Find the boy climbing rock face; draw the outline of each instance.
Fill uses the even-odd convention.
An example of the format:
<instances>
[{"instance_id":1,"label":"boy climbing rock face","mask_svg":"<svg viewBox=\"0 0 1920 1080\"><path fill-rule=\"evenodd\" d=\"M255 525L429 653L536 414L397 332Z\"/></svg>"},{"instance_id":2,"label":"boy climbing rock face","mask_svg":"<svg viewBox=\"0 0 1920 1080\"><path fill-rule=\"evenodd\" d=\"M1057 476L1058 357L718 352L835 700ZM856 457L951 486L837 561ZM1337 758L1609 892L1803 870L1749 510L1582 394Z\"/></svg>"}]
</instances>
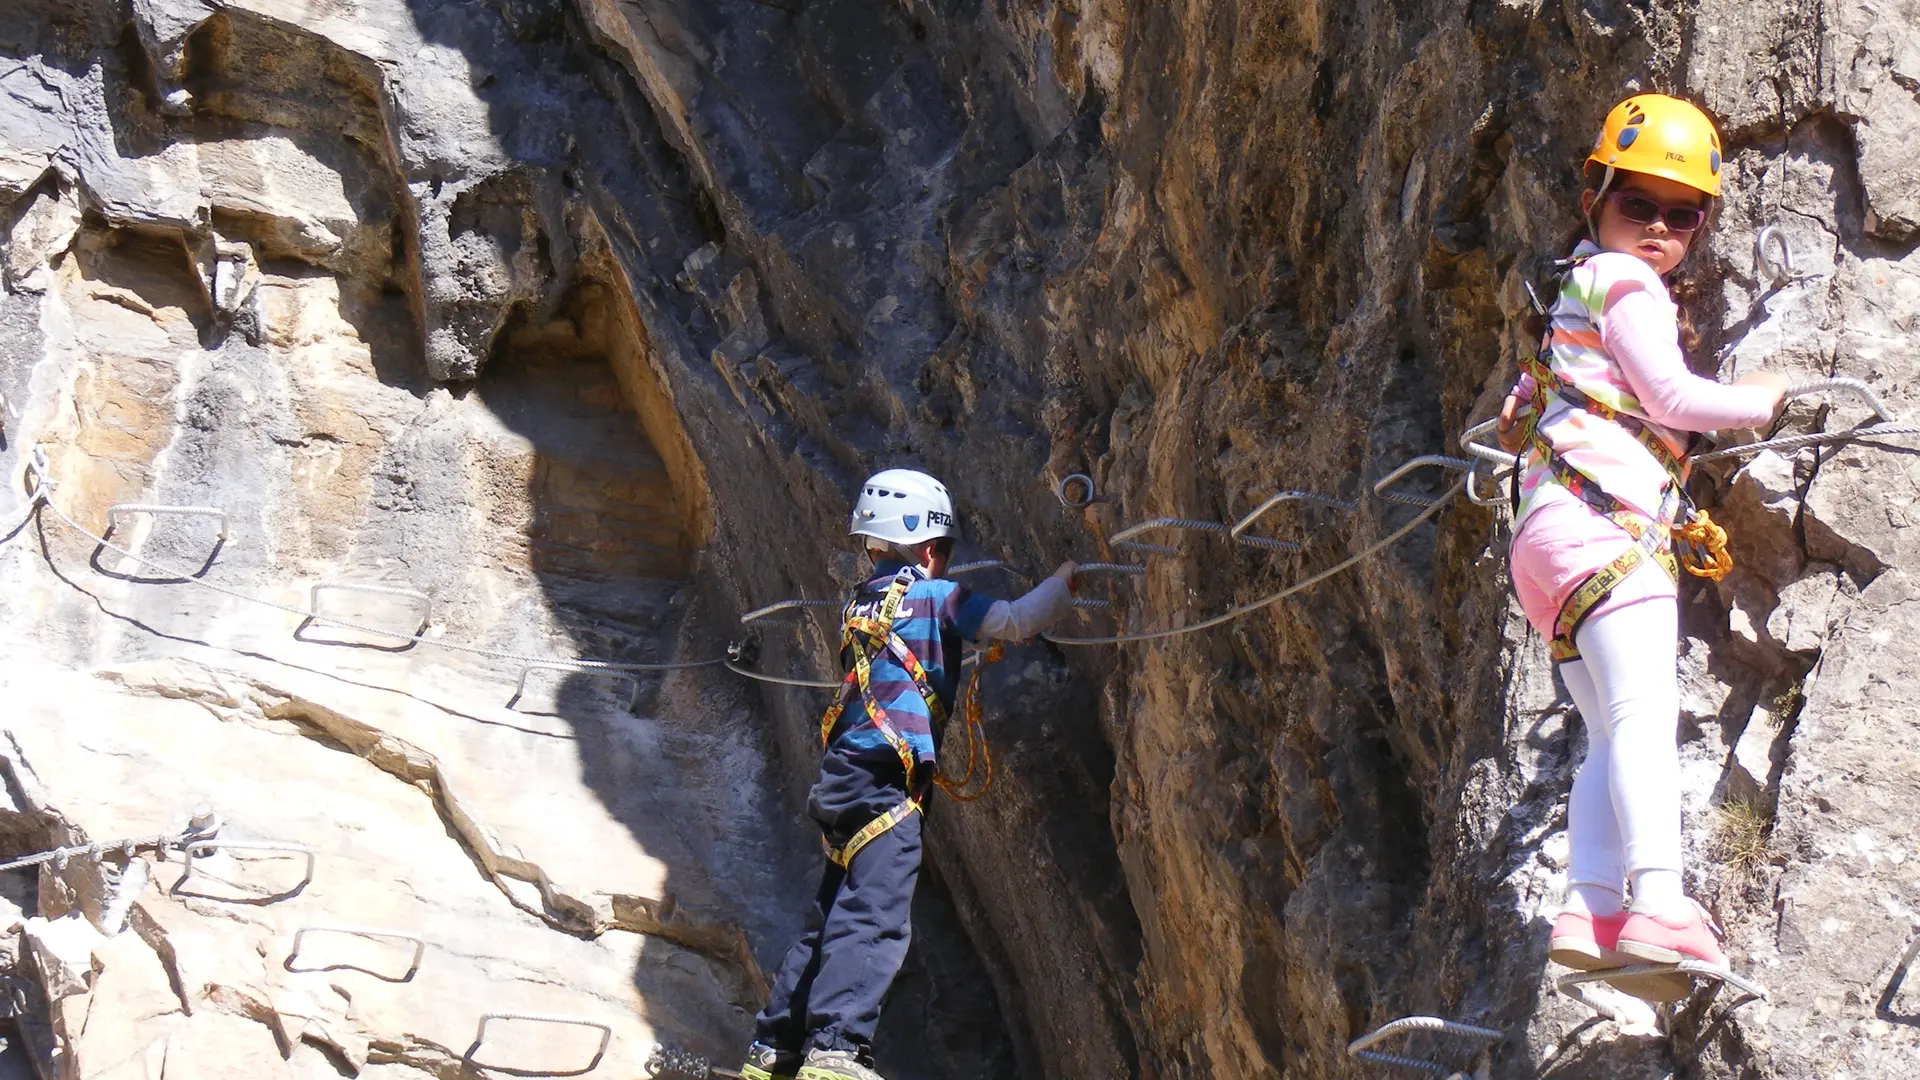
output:
<instances>
[{"instance_id":1,"label":"boy climbing rock face","mask_svg":"<svg viewBox=\"0 0 1920 1080\"><path fill-rule=\"evenodd\" d=\"M894 468L876 474L861 487L848 535L862 537L875 565L873 576L855 588L846 612L841 659L849 674L820 724L824 755L807 807L825 836L829 857L802 935L783 958L740 1074L748 1080L882 1080L871 1067L870 1046L887 992L905 957L911 937L910 909L921 858L921 816L936 775L935 719L952 714L959 684L963 641L1027 640L1071 611L1075 564L1069 561L1028 594L1012 602L983 597L943 578L958 533L951 498L941 482L922 472Z\"/></svg>"}]
</instances>

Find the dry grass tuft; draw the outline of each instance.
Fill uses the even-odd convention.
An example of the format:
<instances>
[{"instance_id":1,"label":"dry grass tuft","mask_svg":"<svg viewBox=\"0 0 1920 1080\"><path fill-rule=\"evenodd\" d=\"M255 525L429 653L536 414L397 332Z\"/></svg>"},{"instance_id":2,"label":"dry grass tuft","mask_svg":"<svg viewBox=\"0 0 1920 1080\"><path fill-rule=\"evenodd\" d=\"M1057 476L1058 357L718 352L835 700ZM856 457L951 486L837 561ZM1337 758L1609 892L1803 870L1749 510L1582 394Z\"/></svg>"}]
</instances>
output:
<instances>
[{"instance_id":1,"label":"dry grass tuft","mask_svg":"<svg viewBox=\"0 0 1920 1080\"><path fill-rule=\"evenodd\" d=\"M1717 855L1735 879L1742 881L1755 881L1776 856L1770 840L1775 817L1763 797L1748 796L1728 799L1716 810L1714 828L1714 845Z\"/></svg>"}]
</instances>

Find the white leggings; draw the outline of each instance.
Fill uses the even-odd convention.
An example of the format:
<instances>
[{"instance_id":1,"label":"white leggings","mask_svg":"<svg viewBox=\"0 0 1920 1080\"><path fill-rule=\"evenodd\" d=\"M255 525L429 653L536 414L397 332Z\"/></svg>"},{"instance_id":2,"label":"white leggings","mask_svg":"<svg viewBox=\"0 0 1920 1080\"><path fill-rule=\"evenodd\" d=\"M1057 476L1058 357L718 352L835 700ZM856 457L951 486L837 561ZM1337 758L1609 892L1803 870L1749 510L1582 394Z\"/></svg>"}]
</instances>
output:
<instances>
[{"instance_id":1,"label":"white leggings","mask_svg":"<svg viewBox=\"0 0 1920 1080\"><path fill-rule=\"evenodd\" d=\"M1650 870L1681 871L1679 765L1676 739L1678 700L1676 664L1677 601L1669 596L1639 602L1589 619L1574 635L1582 659L1561 664L1559 670L1588 731L1589 750L1573 787L1569 803L1570 885L1593 885L1623 895L1626 876Z\"/></svg>"}]
</instances>

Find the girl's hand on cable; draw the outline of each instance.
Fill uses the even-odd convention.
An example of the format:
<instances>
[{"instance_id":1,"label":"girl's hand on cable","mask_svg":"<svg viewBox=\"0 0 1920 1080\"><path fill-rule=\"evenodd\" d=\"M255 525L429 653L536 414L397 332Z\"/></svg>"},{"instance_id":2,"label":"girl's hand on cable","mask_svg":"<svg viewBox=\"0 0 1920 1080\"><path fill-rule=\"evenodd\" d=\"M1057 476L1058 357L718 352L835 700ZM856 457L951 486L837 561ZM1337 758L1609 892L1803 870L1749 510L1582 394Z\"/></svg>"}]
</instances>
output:
<instances>
[{"instance_id":1,"label":"girl's hand on cable","mask_svg":"<svg viewBox=\"0 0 1920 1080\"><path fill-rule=\"evenodd\" d=\"M1071 560L1063 563L1051 576L1063 581L1072 595L1077 595L1078 588L1077 573L1077 563Z\"/></svg>"},{"instance_id":2,"label":"girl's hand on cable","mask_svg":"<svg viewBox=\"0 0 1920 1080\"><path fill-rule=\"evenodd\" d=\"M1784 403L1785 395L1791 384L1791 380L1786 376L1777 372L1759 371L1744 375L1737 379L1735 385L1758 387L1770 392L1773 399L1773 408L1776 414Z\"/></svg>"},{"instance_id":3,"label":"girl's hand on cable","mask_svg":"<svg viewBox=\"0 0 1920 1080\"><path fill-rule=\"evenodd\" d=\"M1497 427L1497 440L1501 448L1509 454L1518 454L1525 442L1524 432L1515 420L1515 415L1523 404L1517 394L1510 393L1502 404Z\"/></svg>"}]
</instances>

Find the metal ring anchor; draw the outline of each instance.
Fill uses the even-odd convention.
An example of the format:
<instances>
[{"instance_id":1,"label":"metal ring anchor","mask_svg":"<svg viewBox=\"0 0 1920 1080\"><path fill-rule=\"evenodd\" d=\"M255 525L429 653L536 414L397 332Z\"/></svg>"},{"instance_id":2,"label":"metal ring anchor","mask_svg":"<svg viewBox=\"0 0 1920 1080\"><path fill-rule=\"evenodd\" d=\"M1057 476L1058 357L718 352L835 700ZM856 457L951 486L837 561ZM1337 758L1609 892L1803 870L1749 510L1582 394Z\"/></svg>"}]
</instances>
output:
<instances>
[{"instance_id":1,"label":"metal ring anchor","mask_svg":"<svg viewBox=\"0 0 1920 1080\"><path fill-rule=\"evenodd\" d=\"M115 503L108 508L106 536L111 537L118 526L122 517L144 514L151 516L190 516L215 518L218 522L218 530L215 535L216 543L224 543L229 537L229 517L223 509L215 507L136 503Z\"/></svg>"},{"instance_id":2,"label":"metal ring anchor","mask_svg":"<svg viewBox=\"0 0 1920 1080\"><path fill-rule=\"evenodd\" d=\"M1791 385L1784 394L1788 398L1796 398L1824 392L1844 392L1856 397L1866 403L1875 413L1878 419L1884 422L1894 422L1898 420L1878 393L1860 379L1849 377L1832 377L1826 378L1798 381Z\"/></svg>"},{"instance_id":3,"label":"metal ring anchor","mask_svg":"<svg viewBox=\"0 0 1920 1080\"><path fill-rule=\"evenodd\" d=\"M295 932L288 955L283 963L285 969L292 972L310 972L327 971L345 967L363 971L385 981L396 982L408 982L418 972L425 955L426 943L418 936L402 932L373 928L342 926L314 926L301 926ZM301 950L303 939L309 933L332 933L367 938L389 939L408 942L414 946L409 967L403 976L392 978L349 963L307 968L294 966L294 959Z\"/></svg>"},{"instance_id":4,"label":"metal ring anchor","mask_svg":"<svg viewBox=\"0 0 1920 1080\"><path fill-rule=\"evenodd\" d=\"M1300 501L1310 502L1348 511L1356 509L1357 503L1317 493L1297 490L1282 490L1272 495L1233 525L1229 531L1230 537L1237 542L1260 545L1286 545L1275 550L1300 550L1300 545L1292 542L1245 536L1245 532L1260 518L1275 508L1287 502Z\"/></svg>"},{"instance_id":5,"label":"metal ring anchor","mask_svg":"<svg viewBox=\"0 0 1920 1080\"><path fill-rule=\"evenodd\" d=\"M420 602L423 608L420 621L416 629L409 633L396 633L391 636L398 638L415 638L432 622L433 602L430 596L417 590L399 587L342 582L316 582L310 587L307 625L322 625L328 620L320 614L320 597L323 592L351 592L416 600Z\"/></svg>"},{"instance_id":6,"label":"metal ring anchor","mask_svg":"<svg viewBox=\"0 0 1920 1080\"><path fill-rule=\"evenodd\" d=\"M1488 1057L1491 1045L1505 1039L1505 1033L1497 1030L1431 1016L1410 1016L1393 1021L1350 1042L1347 1049L1350 1056L1360 1060L1418 1070L1445 1077L1468 1077L1466 1072L1449 1065L1417 1058L1369 1049L1386 1038L1418 1032L1440 1033L1479 1041L1478 1060L1473 1077L1483 1078L1488 1074L1490 1063Z\"/></svg>"},{"instance_id":7,"label":"metal ring anchor","mask_svg":"<svg viewBox=\"0 0 1920 1080\"><path fill-rule=\"evenodd\" d=\"M461 1058L468 1066L514 1076L577 1076L593 1071L599 1065L611 1043L613 1029L608 1023L583 1017L551 1014L508 1012L486 1012L479 1019L474 1041ZM591 1060L584 1067L562 1070L536 1070L483 1063L474 1059L483 1044L488 1024L495 1020L514 1020L539 1023L583 1027L598 1030L601 1035L599 1044Z\"/></svg>"},{"instance_id":8,"label":"metal ring anchor","mask_svg":"<svg viewBox=\"0 0 1920 1080\"><path fill-rule=\"evenodd\" d=\"M1062 505L1070 509L1083 509L1095 502L1097 493L1094 481L1089 474L1081 473L1073 473L1062 477L1056 486L1055 493ZM1084 496L1077 500L1071 497L1068 493L1070 486L1077 483L1083 486Z\"/></svg>"},{"instance_id":9,"label":"metal ring anchor","mask_svg":"<svg viewBox=\"0 0 1920 1080\"><path fill-rule=\"evenodd\" d=\"M514 692L505 707L511 711L518 711L517 704L524 694L529 677L537 670L588 674L617 679L625 679L631 687L626 708L630 712L638 707L642 690L640 681L633 673L611 668L585 666L577 662L561 661L534 661L523 666Z\"/></svg>"},{"instance_id":10,"label":"metal ring anchor","mask_svg":"<svg viewBox=\"0 0 1920 1080\"><path fill-rule=\"evenodd\" d=\"M1759 229L1755 235L1754 250L1756 272L1776 287L1783 285L1791 280L1794 269L1793 253L1789 239L1777 225L1769 224ZM1771 257L1769 247L1777 248L1778 259Z\"/></svg>"}]
</instances>

